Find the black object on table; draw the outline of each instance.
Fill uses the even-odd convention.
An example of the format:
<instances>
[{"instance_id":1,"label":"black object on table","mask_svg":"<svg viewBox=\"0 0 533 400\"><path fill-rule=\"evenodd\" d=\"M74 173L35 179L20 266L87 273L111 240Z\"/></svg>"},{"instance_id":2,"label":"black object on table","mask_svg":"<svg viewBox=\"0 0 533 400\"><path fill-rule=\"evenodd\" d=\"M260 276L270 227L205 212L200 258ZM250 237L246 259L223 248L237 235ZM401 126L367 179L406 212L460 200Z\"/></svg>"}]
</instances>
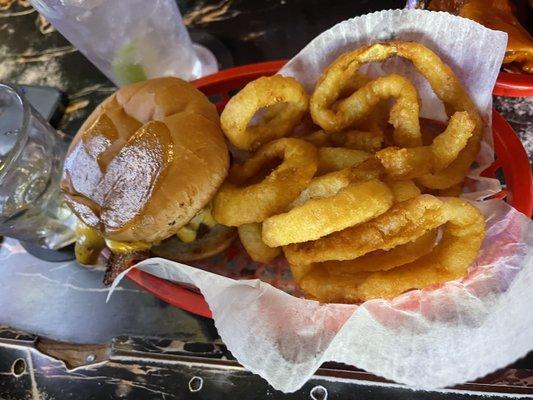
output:
<instances>
[{"instance_id":1,"label":"black object on table","mask_svg":"<svg viewBox=\"0 0 533 400\"><path fill-rule=\"evenodd\" d=\"M482 380L450 391L416 392L401 386L389 384L364 372L337 365L327 365L298 392L285 397L273 389L261 378L246 371L236 363L219 338L212 321L169 306L124 279L109 302L105 302L108 290L101 285L103 270L83 268L73 262L43 262L26 253L17 241L5 239L0 248L0 398L88 399L93 398L222 398L239 396L243 398L334 398L354 397L365 398L483 398L477 391L527 393L533 391L533 356ZM217 39L230 53L221 61L226 66L232 63L236 65L291 57L317 34L344 19L376 10L403 7L404 1L358 1L278 0L274 1L242 0L179 1L186 24ZM72 137L92 109L115 89L113 85L73 47L22 1L0 1L0 81L57 87L68 96L69 103L58 127ZM511 108L506 100L499 99L499 105L524 136L529 128L520 116L532 106L527 99L517 99Z\"/></svg>"}]
</instances>

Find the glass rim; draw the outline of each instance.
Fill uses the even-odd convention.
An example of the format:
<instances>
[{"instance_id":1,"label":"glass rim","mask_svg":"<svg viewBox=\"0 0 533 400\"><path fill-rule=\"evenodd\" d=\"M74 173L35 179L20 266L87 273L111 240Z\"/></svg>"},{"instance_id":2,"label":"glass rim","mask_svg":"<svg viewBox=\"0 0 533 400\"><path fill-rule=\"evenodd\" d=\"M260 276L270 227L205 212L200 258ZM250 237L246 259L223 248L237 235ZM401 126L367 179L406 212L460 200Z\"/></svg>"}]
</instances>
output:
<instances>
[{"instance_id":1,"label":"glass rim","mask_svg":"<svg viewBox=\"0 0 533 400\"><path fill-rule=\"evenodd\" d=\"M0 82L0 90L4 90L6 89L13 92L20 101L22 105L22 110L23 114L22 118L22 122L19 128L19 135L13 147L7 154L0 168L0 183L15 163L13 161L17 159L21 153L28 139L28 129L31 110L31 106L18 85Z\"/></svg>"}]
</instances>

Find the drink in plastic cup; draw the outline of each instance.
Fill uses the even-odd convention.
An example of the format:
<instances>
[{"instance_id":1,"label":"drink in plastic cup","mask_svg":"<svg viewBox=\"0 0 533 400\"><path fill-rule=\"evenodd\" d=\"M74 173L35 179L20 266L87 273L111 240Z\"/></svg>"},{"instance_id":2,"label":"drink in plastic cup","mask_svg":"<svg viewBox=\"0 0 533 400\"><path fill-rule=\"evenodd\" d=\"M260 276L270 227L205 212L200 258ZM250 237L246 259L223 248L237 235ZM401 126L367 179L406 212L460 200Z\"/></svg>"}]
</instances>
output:
<instances>
[{"instance_id":1,"label":"drink in plastic cup","mask_svg":"<svg viewBox=\"0 0 533 400\"><path fill-rule=\"evenodd\" d=\"M64 202L59 186L63 160L68 146L64 137L50 126L31 106L17 87L0 83L0 235L11 237L50 249L58 249L74 241L73 229L74 218Z\"/></svg>"},{"instance_id":2,"label":"drink in plastic cup","mask_svg":"<svg viewBox=\"0 0 533 400\"><path fill-rule=\"evenodd\" d=\"M31 4L57 29L112 81L119 86L150 78L165 76L176 76L186 80L192 80L217 71L217 62L211 52L203 47L192 43L175 0L30 0Z\"/></svg>"}]
</instances>

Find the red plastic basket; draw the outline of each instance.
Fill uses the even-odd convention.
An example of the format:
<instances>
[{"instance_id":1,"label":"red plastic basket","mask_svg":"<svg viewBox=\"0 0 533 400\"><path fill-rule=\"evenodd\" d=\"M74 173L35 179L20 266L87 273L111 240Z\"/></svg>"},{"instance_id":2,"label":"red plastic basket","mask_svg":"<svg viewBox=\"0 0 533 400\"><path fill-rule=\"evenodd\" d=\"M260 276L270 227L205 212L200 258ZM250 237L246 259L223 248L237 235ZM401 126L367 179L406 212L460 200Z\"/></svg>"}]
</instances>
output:
<instances>
[{"instance_id":1,"label":"red plastic basket","mask_svg":"<svg viewBox=\"0 0 533 400\"><path fill-rule=\"evenodd\" d=\"M494 95L506 97L528 97L533 96L533 74L521 73L500 72L497 79L493 92Z\"/></svg>"},{"instance_id":2,"label":"red plastic basket","mask_svg":"<svg viewBox=\"0 0 533 400\"><path fill-rule=\"evenodd\" d=\"M533 212L533 182L531 166L526 153L520 141L511 127L500 114L493 110L493 130L496 158L496 162L484 171L484 176L495 176L499 170L504 177L506 185L505 189L495 197L504 198L515 208L530 217ZM261 76L274 74L284 65L285 61L273 61L264 63L248 65L229 69L193 82L193 84L211 99L221 111L231 96L249 82ZM211 317L211 312L208 305L201 294L177 284L134 269L128 275L129 279L169 304L204 317Z\"/></svg>"}]
</instances>

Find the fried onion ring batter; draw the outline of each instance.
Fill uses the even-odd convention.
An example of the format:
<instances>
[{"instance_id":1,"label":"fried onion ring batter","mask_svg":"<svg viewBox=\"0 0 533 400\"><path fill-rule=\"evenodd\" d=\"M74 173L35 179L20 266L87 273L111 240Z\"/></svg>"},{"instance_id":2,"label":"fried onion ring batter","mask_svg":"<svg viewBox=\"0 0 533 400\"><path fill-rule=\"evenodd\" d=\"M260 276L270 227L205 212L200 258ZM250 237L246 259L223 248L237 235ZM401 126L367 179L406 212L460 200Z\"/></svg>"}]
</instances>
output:
<instances>
[{"instance_id":1,"label":"fried onion ring batter","mask_svg":"<svg viewBox=\"0 0 533 400\"><path fill-rule=\"evenodd\" d=\"M421 195L394 205L385 213L366 223L351 227L331 234L314 241L291 244L284 248L285 255L290 264L297 265L334 260L351 260L376 250L389 250L396 246L407 243L416 239L425 233L440 226L447 221L443 201L431 195Z\"/></svg>"},{"instance_id":2,"label":"fried onion ring batter","mask_svg":"<svg viewBox=\"0 0 533 400\"><path fill-rule=\"evenodd\" d=\"M358 272L347 275L333 275L325 268L310 266L297 267L291 266L300 288L309 296L323 302L346 302L350 303L378 298L391 299L408 290L425 287L460 278L466 274L468 268L477 255L482 244L485 234L485 223L482 215L477 208L460 199L450 198L445 201L444 212L447 218L442 239L431 252L413 262L387 271L371 272Z\"/></svg>"},{"instance_id":3,"label":"fried onion ring batter","mask_svg":"<svg viewBox=\"0 0 533 400\"><path fill-rule=\"evenodd\" d=\"M322 175L331 172L358 165L372 156L370 153L358 150L336 147L320 147L318 150L318 167L317 174Z\"/></svg>"},{"instance_id":4,"label":"fried onion ring batter","mask_svg":"<svg viewBox=\"0 0 533 400\"><path fill-rule=\"evenodd\" d=\"M374 251L352 260L338 261L333 260L313 265L316 267L324 268L329 274L338 275L349 275L358 272L386 271L403 265L412 262L429 253L435 247L438 230L431 230L413 241L393 248L387 251Z\"/></svg>"},{"instance_id":5,"label":"fried onion ring batter","mask_svg":"<svg viewBox=\"0 0 533 400\"><path fill-rule=\"evenodd\" d=\"M396 178L410 179L423 176L430 173L438 173L451 164L465 147L475 128L474 123L466 112L456 112L450 119L449 123L445 131L433 139L432 145L409 148L388 147L376 153L377 157L390 175Z\"/></svg>"},{"instance_id":6,"label":"fried onion ring batter","mask_svg":"<svg viewBox=\"0 0 533 400\"><path fill-rule=\"evenodd\" d=\"M376 97L389 97L399 92L391 90L387 91L381 87L384 81L374 87L382 90L378 94L368 90L371 84L385 77L370 82L347 98L338 102L339 92L351 76L355 75L362 64L373 61L384 61L394 55L410 60L417 71L427 79L435 93L443 101L448 115L452 115L457 112L467 112L475 127L466 145L449 165L438 172L426 174L418 179L419 183L428 188L435 189L444 189L459 183L466 175L479 150L482 131L482 120L474 104L452 70L433 52L424 46L415 42L392 41L367 46L340 56L324 73L318 83L310 102L310 108L313 120L326 130L342 130L370 112ZM418 104L409 96L409 101L405 100L405 104L401 103L399 96L391 113L391 122L395 128L394 140L399 147L414 147L422 145L418 116ZM401 86L394 77L394 90ZM416 116L416 126L414 121Z\"/></svg>"},{"instance_id":7,"label":"fried onion ring batter","mask_svg":"<svg viewBox=\"0 0 533 400\"><path fill-rule=\"evenodd\" d=\"M214 217L219 223L230 226L235 226L262 221L269 216L285 211L286 208L310 182L317 169L317 150L313 145L303 140L292 138L283 138L269 143L262 147L249 159L244 164L231 167L227 180L226 180L215 197L213 205ZM277 159L282 159L281 164L273 169L262 181L255 183L249 183L268 163Z\"/></svg>"},{"instance_id":8,"label":"fried onion ring batter","mask_svg":"<svg viewBox=\"0 0 533 400\"><path fill-rule=\"evenodd\" d=\"M376 151L380 150L384 141L384 136L382 132L378 131L377 132L367 131L352 130L337 132L333 132L329 133L323 130L319 130L301 138L312 143L318 147L341 147L349 149L360 150L371 153L375 153Z\"/></svg>"},{"instance_id":9,"label":"fried onion ring batter","mask_svg":"<svg viewBox=\"0 0 533 400\"><path fill-rule=\"evenodd\" d=\"M394 74L381 77L369 82L345 99L338 101L339 95L350 76L357 72L352 69L354 59L351 53L347 53L335 61L326 71L320 79L311 98L310 105L311 116L317 124L327 131L340 131L363 121L382 100L393 97L397 100L391 109L390 122L395 127L394 138L398 145L408 147L418 146L422 144L419 121L419 103L417 90L408 79L400 75Z\"/></svg>"},{"instance_id":10,"label":"fried onion ring batter","mask_svg":"<svg viewBox=\"0 0 533 400\"><path fill-rule=\"evenodd\" d=\"M326 235L369 220L387 211L392 205L394 198L392 191L386 184L377 180L372 180L361 183L351 183L331 196L313 198L285 213L273 216L263 221L263 241L269 246L274 247L314 240Z\"/></svg>"},{"instance_id":11,"label":"fried onion ring batter","mask_svg":"<svg viewBox=\"0 0 533 400\"><path fill-rule=\"evenodd\" d=\"M301 121L308 108L308 96L299 82L292 78L278 75L263 77L249 83L238 93L229 100L222 113L220 120L222 129L231 143L240 150L253 150L270 141L289 135L297 124ZM270 113L268 108L263 116L255 126L249 126L256 113L266 107L270 107L274 109Z\"/></svg>"},{"instance_id":12,"label":"fried onion ring batter","mask_svg":"<svg viewBox=\"0 0 533 400\"><path fill-rule=\"evenodd\" d=\"M281 248L278 247L274 248L267 246L262 240L262 227L261 223L252 223L250 224L245 224L238 227L238 234L241 242L251 259L257 262L268 263L278 256L281 252Z\"/></svg>"}]
</instances>

